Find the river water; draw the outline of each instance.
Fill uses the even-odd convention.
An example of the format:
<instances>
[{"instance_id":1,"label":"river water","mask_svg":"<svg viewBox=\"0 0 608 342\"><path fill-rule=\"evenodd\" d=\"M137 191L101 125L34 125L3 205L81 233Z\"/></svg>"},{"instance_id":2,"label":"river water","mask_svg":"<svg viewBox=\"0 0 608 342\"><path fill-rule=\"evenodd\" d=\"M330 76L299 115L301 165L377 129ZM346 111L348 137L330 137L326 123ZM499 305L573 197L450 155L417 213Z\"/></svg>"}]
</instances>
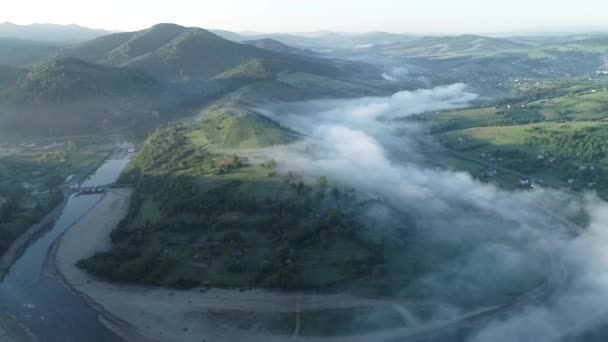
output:
<instances>
[{"instance_id":1,"label":"river water","mask_svg":"<svg viewBox=\"0 0 608 342\"><path fill-rule=\"evenodd\" d=\"M44 272L44 267L50 247L62 234L101 199L102 194L77 196L71 195L65 207L52 227L31 243L0 282L0 312L7 312L28 328L42 341L57 342L75 341L98 342L122 341L119 337L107 329L99 322L97 313L81 297L64 287L58 280ZM133 153L133 146L127 142L118 145L123 152L107 159L99 169L81 184L85 186L99 186L113 184L129 161Z\"/></svg>"}]
</instances>

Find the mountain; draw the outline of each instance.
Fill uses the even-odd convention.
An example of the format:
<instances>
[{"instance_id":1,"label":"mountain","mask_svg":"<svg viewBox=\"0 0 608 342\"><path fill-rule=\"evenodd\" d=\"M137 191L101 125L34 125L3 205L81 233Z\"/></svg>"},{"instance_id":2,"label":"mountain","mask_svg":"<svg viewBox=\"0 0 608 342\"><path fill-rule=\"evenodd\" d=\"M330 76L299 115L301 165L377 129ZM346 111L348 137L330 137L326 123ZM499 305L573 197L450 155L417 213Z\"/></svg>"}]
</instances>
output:
<instances>
[{"instance_id":1,"label":"mountain","mask_svg":"<svg viewBox=\"0 0 608 342\"><path fill-rule=\"evenodd\" d=\"M401 57L447 57L470 56L484 56L529 48L529 44L513 41L507 39L486 37L473 35L464 35L460 36L434 37L425 37L415 41L403 43L394 43L376 47L382 50L384 54L400 56Z\"/></svg>"},{"instance_id":2,"label":"mountain","mask_svg":"<svg viewBox=\"0 0 608 342\"><path fill-rule=\"evenodd\" d=\"M61 43L34 41L9 38L0 38L0 65L7 65L21 67L26 67L35 64L57 51L66 44Z\"/></svg>"},{"instance_id":3,"label":"mountain","mask_svg":"<svg viewBox=\"0 0 608 342\"><path fill-rule=\"evenodd\" d=\"M61 101L66 100L80 100L87 98L114 96L125 96L144 93L153 89L156 82L141 72L122 68L116 68L97 65L73 58L57 58L46 62L31 70L25 77L20 86L23 91L37 100Z\"/></svg>"},{"instance_id":4,"label":"mountain","mask_svg":"<svg viewBox=\"0 0 608 342\"><path fill-rule=\"evenodd\" d=\"M0 70L0 75L7 74L4 86L0 81L0 105L5 113L0 119L0 131L7 135L13 132L25 132L31 135L44 135L73 134L126 129L145 135L150 128L161 123L193 114L210 103L224 97L232 98L237 103L263 99L298 100L322 96L342 97L360 94L374 94L373 85L382 81L378 70L367 64L272 51L245 44L232 42L201 28L191 28L170 24L159 24L145 30L112 34L64 47L28 71L7 67ZM280 43L264 41L262 46L289 49ZM237 118L243 121L248 114Z\"/></svg>"},{"instance_id":5,"label":"mountain","mask_svg":"<svg viewBox=\"0 0 608 342\"><path fill-rule=\"evenodd\" d=\"M161 97L162 90L153 79L139 71L98 65L72 58L53 58L28 71L7 67L0 67L0 76L8 75L12 78L3 88L0 80L0 113L0 134L16 134L31 136L47 136L91 133L128 127L133 132L140 130L144 132L159 121L154 109L155 101Z\"/></svg>"},{"instance_id":6,"label":"mountain","mask_svg":"<svg viewBox=\"0 0 608 342\"><path fill-rule=\"evenodd\" d=\"M225 39L230 40L236 42L242 42L246 40L248 40L247 36L241 35L241 34L230 31L224 30L219 30L215 29L217 30L211 30L209 31Z\"/></svg>"},{"instance_id":7,"label":"mountain","mask_svg":"<svg viewBox=\"0 0 608 342\"><path fill-rule=\"evenodd\" d=\"M340 33L326 33L318 36L314 36L311 38L318 40L322 44L332 49L355 49L375 45L410 42L418 40L418 37L410 35L398 34L383 32L371 32L358 34Z\"/></svg>"},{"instance_id":8,"label":"mountain","mask_svg":"<svg viewBox=\"0 0 608 342\"><path fill-rule=\"evenodd\" d=\"M258 40L271 39L293 47L304 49L311 49L317 51L341 49L353 49L364 46L414 41L419 38L411 35L398 34L383 32L372 32L356 34L352 33L320 32L294 34L272 33L265 34L259 33L246 33L241 34L229 31L219 30L212 31L227 39L238 42L253 41Z\"/></svg>"},{"instance_id":9,"label":"mountain","mask_svg":"<svg viewBox=\"0 0 608 342\"><path fill-rule=\"evenodd\" d=\"M345 68L335 65L331 60L280 53L230 41L201 28L189 28L172 24L158 24L148 29L135 32L113 34L101 37L63 49L59 54L62 56L78 58L94 63L117 67L126 67L141 70L159 80L170 81L208 80L251 60L268 60L277 62L295 72L299 71L334 76L346 76Z\"/></svg>"},{"instance_id":10,"label":"mountain","mask_svg":"<svg viewBox=\"0 0 608 342\"><path fill-rule=\"evenodd\" d=\"M27 40L54 42L75 42L89 40L110 33L109 31L88 28L76 25L37 24L25 25L19 25L8 22L0 23L0 37L7 38L11 38Z\"/></svg>"},{"instance_id":11,"label":"mountain","mask_svg":"<svg viewBox=\"0 0 608 342\"><path fill-rule=\"evenodd\" d=\"M316 55L313 51L309 50L296 48L282 43L276 40L268 38L263 39L242 41L244 43L262 49L279 53L288 54L298 54L312 56Z\"/></svg>"}]
</instances>

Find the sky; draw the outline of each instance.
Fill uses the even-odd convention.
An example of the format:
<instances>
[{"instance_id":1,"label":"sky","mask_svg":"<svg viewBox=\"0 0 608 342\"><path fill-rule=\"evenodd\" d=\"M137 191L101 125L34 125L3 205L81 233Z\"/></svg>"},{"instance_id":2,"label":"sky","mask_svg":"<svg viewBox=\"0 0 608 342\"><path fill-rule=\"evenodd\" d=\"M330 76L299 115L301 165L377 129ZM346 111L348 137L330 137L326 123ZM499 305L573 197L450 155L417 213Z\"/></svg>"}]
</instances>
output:
<instances>
[{"instance_id":1,"label":"sky","mask_svg":"<svg viewBox=\"0 0 608 342\"><path fill-rule=\"evenodd\" d=\"M608 0L390 0L183 0L161 1L139 0L107 0L93 1L71 0L3 0L0 22L8 21L18 24L43 23L70 24L124 31L142 29L160 22L169 22L189 26L237 31L276 32L310 32L323 30L349 32L382 31L404 33L511 33L565 31L587 31L604 30L608 28Z\"/></svg>"}]
</instances>

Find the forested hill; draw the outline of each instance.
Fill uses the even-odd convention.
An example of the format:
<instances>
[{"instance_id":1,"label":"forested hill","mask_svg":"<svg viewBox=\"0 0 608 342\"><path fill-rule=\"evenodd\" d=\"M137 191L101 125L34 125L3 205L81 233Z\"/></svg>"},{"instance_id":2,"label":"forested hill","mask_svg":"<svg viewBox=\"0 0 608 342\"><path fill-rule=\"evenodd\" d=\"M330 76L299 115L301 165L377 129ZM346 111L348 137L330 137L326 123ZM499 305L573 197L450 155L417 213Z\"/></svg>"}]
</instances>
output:
<instances>
[{"instance_id":1,"label":"forested hill","mask_svg":"<svg viewBox=\"0 0 608 342\"><path fill-rule=\"evenodd\" d=\"M321 97L344 97L364 95L375 95L384 90L384 81L376 68L363 63L273 51L246 44L232 42L201 28L190 28L172 24L158 24L146 30L106 35L57 50L44 57L36 56L43 62L21 69L11 66L0 68L0 111L0 131L5 134L17 132L32 136L106 132L127 129L146 135L149 130L159 125L194 114L213 102L227 96L236 102L302 100Z\"/></svg>"},{"instance_id":2,"label":"forested hill","mask_svg":"<svg viewBox=\"0 0 608 342\"><path fill-rule=\"evenodd\" d=\"M51 60L38 66L30 71L20 85L28 100L42 100L59 101L67 99L79 99L115 95L125 96L149 92L155 87L156 82L144 73L138 71L122 68L114 68L93 64L74 58L60 58Z\"/></svg>"},{"instance_id":3,"label":"forested hill","mask_svg":"<svg viewBox=\"0 0 608 342\"><path fill-rule=\"evenodd\" d=\"M108 35L61 50L60 55L78 58L91 62L112 66L127 67L141 70L158 79L171 81L206 80L230 70L251 59L262 59L276 61L294 71L311 72L328 76L345 77L350 74L330 60L279 53L262 49L251 45L232 42L201 28L189 28L172 24L158 24L146 30Z\"/></svg>"}]
</instances>

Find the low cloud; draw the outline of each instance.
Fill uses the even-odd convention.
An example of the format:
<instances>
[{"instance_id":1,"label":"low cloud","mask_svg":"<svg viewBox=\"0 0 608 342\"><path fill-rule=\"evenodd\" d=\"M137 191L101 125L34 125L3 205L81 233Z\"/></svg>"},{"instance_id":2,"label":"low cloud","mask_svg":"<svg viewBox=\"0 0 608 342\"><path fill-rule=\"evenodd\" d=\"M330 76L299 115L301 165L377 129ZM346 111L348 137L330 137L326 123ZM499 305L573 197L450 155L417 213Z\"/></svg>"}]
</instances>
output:
<instances>
[{"instance_id":1,"label":"low cloud","mask_svg":"<svg viewBox=\"0 0 608 342\"><path fill-rule=\"evenodd\" d=\"M413 214L416 223L435 239L468 246L468 259L458 264L438 265L435 271L415 281L438 293L443 290L475 293L484 282L494 288L508 287L536 272L541 272L543 265L534 261L539 255L518 247L532 241L544 246L553 256L552 264L565 272L567 278L556 281L554 295L548 300L526 306L509 318L496 318L472 334L470 341L553 341L580 332L605 318L608 308L604 298L608 298L608 242L608 205L589 195L584 203L558 191L546 190L508 192L475 180L469 174L430 167L419 159L418 141L430 139L424 126L404 119L411 115L465 107L478 97L462 83L448 86L396 93L392 96L337 100L325 100L275 104L258 109L261 113L307 136L304 140L288 146L274 147L262 151L263 156L275 158L284 171L293 170L310 179L323 175L339 186L356 188L359 194L383 199L393 207L402 208ZM593 219L586 233L571 239L573 226L550 211L557 208L563 216L586 210ZM388 220L388 210L372 207L368 214ZM441 308L456 317L461 311L447 300Z\"/></svg>"},{"instance_id":2,"label":"low cloud","mask_svg":"<svg viewBox=\"0 0 608 342\"><path fill-rule=\"evenodd\" d=\"M572 341L586 341L585 333L590 333L608 322L608 204L593 196L588 196L584 204L585 211L590 215L591 221L584 233L566 242L559 248L560 262L564 268L563 280L557 285L556 294L543 303L526 306L512 317L495 320L475 333L470 340L474 342L497 341L558 341L568 338Z\"/></svg>"}]
</instances>

